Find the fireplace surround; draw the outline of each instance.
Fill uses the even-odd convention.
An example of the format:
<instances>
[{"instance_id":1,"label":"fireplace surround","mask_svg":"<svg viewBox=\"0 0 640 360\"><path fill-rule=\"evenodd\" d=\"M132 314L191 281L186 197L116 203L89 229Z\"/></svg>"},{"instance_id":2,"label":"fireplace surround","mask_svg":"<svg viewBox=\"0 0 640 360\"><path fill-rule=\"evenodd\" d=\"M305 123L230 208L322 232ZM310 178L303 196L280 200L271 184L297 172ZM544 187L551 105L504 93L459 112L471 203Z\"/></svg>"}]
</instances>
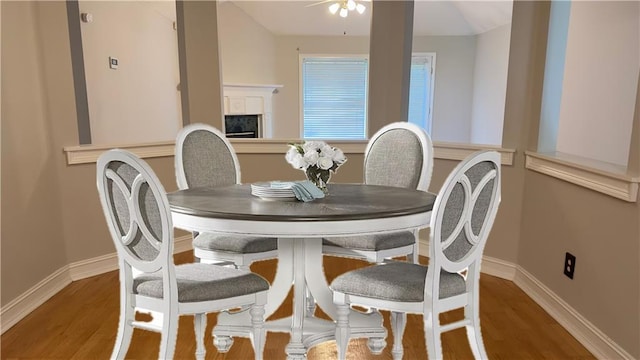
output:
<instances>
[{"instance_id":1,"label":"fireplace surround","mask_svg":"<svg viewBox=\"0 0 640 360\"><path fill-rule=\"evenodd\" d=\"M225 117L224 126L224 130L227 137L240 138L246 137L261 138L270 138L273 136L272 131L273 125L272 113L273 103L273 96L282 85L239 84L224 84L224 113Z\"/></svg>"}]
</instances>

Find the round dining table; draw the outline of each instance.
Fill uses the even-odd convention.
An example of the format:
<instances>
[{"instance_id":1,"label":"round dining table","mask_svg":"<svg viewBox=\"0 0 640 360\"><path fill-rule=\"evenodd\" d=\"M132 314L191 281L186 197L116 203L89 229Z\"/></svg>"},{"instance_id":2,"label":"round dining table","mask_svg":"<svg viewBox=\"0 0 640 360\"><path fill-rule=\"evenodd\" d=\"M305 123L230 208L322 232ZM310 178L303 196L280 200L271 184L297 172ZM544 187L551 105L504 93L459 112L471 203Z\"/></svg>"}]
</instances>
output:
<instances>
[{"instance_id":1,"label":"round dining table","mask_svg":"<svg viewBox=\"0 0 640 360\"><path fill-rule=\"evenodd\" d=\"M322 237L367 235L419 229L429 226L431 212L436 196L429 192L394 187L358 184L341 184L335 183L328 186L328 193L325 197L308 202L296 201L281 201L290 199L265 199L252 195L250 184L205 188L195 188L177 191L168 194L174 227L189 231L221 233L246 236L273 237L278 238L278 257L276 274L268 294L265 318L274 313L284 301L293 285L293 303L292 316L265 322L266 331L291 333L290 341L285 350L289 359L304 359L308 349L320 343L335 339L335 322L314 316L316 303L332 320L337 318L332 295L323 271ZM351 311L349 318L350 331L353 336L364 335L369 338L368 345L375 354L381 352L385 345L386 332L381 315L377 311L369 312ZM247 311L234 313L220 313L214 331L217 347L222 351L228 350L233 335L245 336L251 323Z\"/></svg>"}]
</instances>

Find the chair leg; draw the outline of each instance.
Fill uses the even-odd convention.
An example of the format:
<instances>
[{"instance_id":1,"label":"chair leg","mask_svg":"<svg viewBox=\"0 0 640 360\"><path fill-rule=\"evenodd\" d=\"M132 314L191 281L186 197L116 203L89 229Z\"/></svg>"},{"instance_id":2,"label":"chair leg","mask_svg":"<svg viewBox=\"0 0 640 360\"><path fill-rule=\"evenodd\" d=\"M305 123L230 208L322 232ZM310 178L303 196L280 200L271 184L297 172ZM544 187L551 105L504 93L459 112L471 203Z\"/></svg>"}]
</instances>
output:
<instances>
[{"instance_id":1,"label":"chair leg","mask_svg":"<svg viewBox=\"0 0 640 360\"><path fill-rule=\"evenodd\" d=\"M391 312L391 324L392 332L394 337L394 341L392 351L393 359L398 360L402 359L403 355L403 335L407 319L407 314L400 312Z\"/></svg>"},{"instance_id":2,"label":"chair leg","mask_svg":"<svg viewBox=\"0 0 640 360\"><path fill-rule=\"evenodd\" d=\"M427 350L428 358L432 360L437 359L441 359L443 358L441 342L441 336L439 319L439 315L432 312L423 315L424 323L424 330Z\"/></svg>"},{"instance_id":3,"label":"chair leg","mask_svg":"<svg viewBox=\"0 0 640 360\"><path fill-rule=\"evenodd\" d=\"M263 359L263 355L266 337L265 335L264 322L264 316L265 312L264 305L260 305L254 304L250 309L251 320L252 328L250 339L252 343L254 351L254 358L257 360Z\"/></svg>"},{"instance_id":4,"label":"chair leg","mask_svg":"<svg viewBox=\"0 0 640 360\"><path fill-rule=\"evenodd\" d=\"M219 353L224 353L228 352L234 341L232 337L228 336L219 336L214 334L213 337L214 337L213 341L214 345Z\"/></svg>"},{"instance_id":5,"label":"chair leg","mask_svg":"<svg viewBox=\"0 0 640 360\"><path fill-rule=\"evenodd\" d=\"M419 264L419 230L414 230L414 235L415 241L413 246L412 253L407 255L407 260L415 264Z\"/></svg>"},{"instance_id":6,"label":"chair leg","mask_svg":"<svg viewBox=\"0 0 640 360\"><path fill-rule=\"evenodd\" d=\"M127 303L121 304L121 311L118 330L113 352L112 351L111 359L125 359L131 340L133 332L133 328L132 323L135 316L135 309ZM121 299L122 302L127 300Z\"/></svg>"},{"instance_id":7,"label":"chair leg","mask_svg":"<svg viewBox=\"0 0 640 360\"><path fill-rule=\"evenodd\" d=\"M174 356L175 348L177 337L178 320L178 316L173 309L163 314L163 321L160 345L160 350L159 359L172 359Z\"/></svg>"},{"instance_id":8,"label":"chair leg","mask_svg":"<svg viewBox=\"0 0 640 360\"><path fill-rule=\"evenodd\" d=\"M467 337L473 354L476 359L488 359L488 357L483 342L478 311L478 307L469 305L470 306L465 307L465 318L470 321L470 325L466 326Z\"/></svg>"},{"instance_id":9,"label":"chair leg","mask_svg":"<svg viewBox=\"0 0 640 360\"><path fill-rule=\"evenodd\" d=\"M306 288L306 294L305 298L306 304L306 313L307 317L313 317L315 312L316 306L315 300L311 292L307 286Z\"/></svg>"},{"instance_id":10,"label":"chair leg","mask_svg":"<svg viewBox=\"0 0 640 360\"><path fill-rule=\"evenodd\" d=\"M204 360L206 354L206 350L204 342L205 331L206 327L207 318L205 313L201 313L199 314L195 314L194 319L194 326L196 342L196 351L195 355L197 360Z\"/></svg>"},{"instance_id":11,"label":"chair leg","mask_svg":"<svg viewBox=\"0 0 640 360\"><path fill-rule=\"evenodd\" d=\"M350 336L349 322L348 318L350 313L350 306L347 304L337 304L337 308L336 331L335 336L336 340L338 359L341 360L345 360Z\"/></svg>"},{"instance_id":12,"label":"chair leg","mask_svg":"<svg viewBox=\"0 0 640 360\"><path fill-rule=\"evenodd\" d=\"M376 355L380 355L386 346L387 345L386 340L386 335L385 333L385 337L370 337L367 341L367 346L372 354ZM375 308L372 307L371 306L367 312L370 313L379 313L379 310Z\"/></svg>"}]
</instances>

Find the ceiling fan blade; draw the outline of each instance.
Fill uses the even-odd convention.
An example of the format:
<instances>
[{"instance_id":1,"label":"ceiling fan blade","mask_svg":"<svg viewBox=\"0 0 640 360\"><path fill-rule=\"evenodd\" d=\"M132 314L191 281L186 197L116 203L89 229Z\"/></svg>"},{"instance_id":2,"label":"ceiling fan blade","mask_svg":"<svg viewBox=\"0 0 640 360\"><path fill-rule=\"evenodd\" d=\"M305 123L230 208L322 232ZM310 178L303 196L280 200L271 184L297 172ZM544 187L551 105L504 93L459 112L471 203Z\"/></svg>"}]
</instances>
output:
<instances>
[{"instance_id":1,"label":"ceiling fan blade","mask_svg":"<svg viewBox=\"0 0 640 360\"><path fill-rule=\"evenodd\" d=\"M304 6L306 7L310 7L319 5L324 4L331 2L337 1L335 0L323 0L321 1Z\"/></svg>"}]
</instances>

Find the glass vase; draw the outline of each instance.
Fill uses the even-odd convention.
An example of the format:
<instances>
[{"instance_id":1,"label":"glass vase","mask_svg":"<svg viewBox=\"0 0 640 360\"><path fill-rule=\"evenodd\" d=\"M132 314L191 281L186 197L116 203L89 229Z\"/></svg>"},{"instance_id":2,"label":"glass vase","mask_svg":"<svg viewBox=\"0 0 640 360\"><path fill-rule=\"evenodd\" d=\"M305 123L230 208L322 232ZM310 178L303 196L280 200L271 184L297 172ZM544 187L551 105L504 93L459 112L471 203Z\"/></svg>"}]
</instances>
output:
<instances>
[{"instance_id":1,"label":"glass vase","mask_svg":"<svg viewBox=\"0 0 640 360\"><path fill-rule=\"evenodd\" d=\"M318 188L324 192L322 193L328 194L327 184L330 178L330 174L328 170L320 170L315 168L309 167L305 172L306 178L314 184Z\"/></svg>"}]
</instances>

